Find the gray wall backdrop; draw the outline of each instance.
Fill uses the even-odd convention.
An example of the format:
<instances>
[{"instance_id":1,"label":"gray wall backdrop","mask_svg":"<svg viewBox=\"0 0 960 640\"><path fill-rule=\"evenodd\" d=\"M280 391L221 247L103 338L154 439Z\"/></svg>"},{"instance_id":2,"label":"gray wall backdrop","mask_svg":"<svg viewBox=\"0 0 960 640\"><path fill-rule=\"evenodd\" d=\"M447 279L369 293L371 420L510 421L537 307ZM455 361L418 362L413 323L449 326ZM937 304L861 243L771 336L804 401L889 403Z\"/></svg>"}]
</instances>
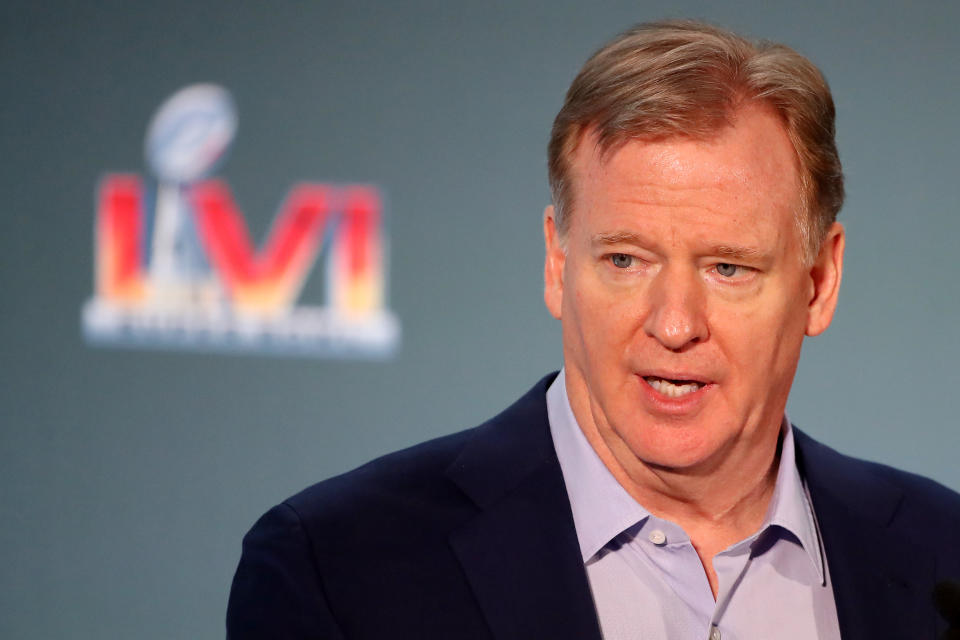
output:
<instances>
[{"instance_id":1,"label":"gray wall backdrop","mask_svg":"<svg viewBox=\"0 0 960 640\"><path fill-rule=\"evenodd\" d=\"M845 280L835 326L806 346L789 409L795 422L840 450L914 470L960 489L956 408L960 287L956 273L960 188L957 172L960 41L960 4L953 2L695 2L414 2L373 4L338 2L217 3L204 1L5 3L0 12L0 270L2 274L0 428L0 638L218 638L242 535L264 510L300 488L390 450L473 425L498 411L547 371L560 366L559 328L542 307L540 215L547 200L545 149L550 123L579 64L601 43L635 21L678 16L700 17L797 47L822 67L835 91L841 152L848 177L849 199L841 217L849 233ZM378 363L93 349L81 337L78 312L92 289L93 196L97 180L107 170L143 171L142 142L147 121L162 100L178 88L197 81L217 81L233 91L239 107L239 133L223 170L257 238L262 238L285 191L297 180L374 181L390 195L392 240L391 305L404 323L403 345L396 359ZM320 295L311 280L305 299Z\"/></svg>"}]
</instances>

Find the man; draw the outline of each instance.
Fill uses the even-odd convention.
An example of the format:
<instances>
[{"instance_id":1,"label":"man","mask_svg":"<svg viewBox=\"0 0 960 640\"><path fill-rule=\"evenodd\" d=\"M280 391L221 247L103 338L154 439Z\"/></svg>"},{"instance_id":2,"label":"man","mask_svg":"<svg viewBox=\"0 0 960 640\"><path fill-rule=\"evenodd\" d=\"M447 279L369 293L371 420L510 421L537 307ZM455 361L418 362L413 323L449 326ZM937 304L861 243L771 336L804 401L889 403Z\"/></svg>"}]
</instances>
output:
<instances>
[{"instance_id":1,"label":"man","mask_svg":"<svg viewBox=\"0 0 960 640\"><path fill-rule=\"evenodd\" d=\"M842 456L794 429L783 414L804 339L826 330L836 306L842 271L844 229L834 221L843 199L842 176L834 141L834 108L827 85L813 64L784 46L754 43L706 24L682 22L642 25L617 38L592 57L575 80L554 125L548 156L554 204L544 212L546 306L562 322L564 367L481 427L399 452L305 490L267 513L246 537L228 608L228 635L238 638L935 638L940 623L930 597L936 583L960 577L960 496L926 479Z\"/></svg>"}]
</instances>

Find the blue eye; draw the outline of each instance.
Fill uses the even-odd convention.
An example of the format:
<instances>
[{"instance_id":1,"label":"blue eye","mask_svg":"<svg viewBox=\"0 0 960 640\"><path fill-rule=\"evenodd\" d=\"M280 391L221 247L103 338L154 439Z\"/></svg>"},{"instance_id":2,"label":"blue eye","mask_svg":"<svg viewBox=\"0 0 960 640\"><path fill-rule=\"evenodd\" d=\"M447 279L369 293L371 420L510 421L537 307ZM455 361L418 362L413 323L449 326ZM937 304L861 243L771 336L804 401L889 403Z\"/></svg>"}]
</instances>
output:
<instances>
[{"instance_id":1,"label":"blue eye","mask_svg":"<svg viewBox=\"0 0 960 640\"><path fill-rule=\"evenodd\" d=\"M728 278L732 277L736 275L739 267L735 265L727 263L719 263L716 267L717 273L722 276Z\"/></svg>"},{"instance_id":2,"label":"blue eye","mask_svg":"<svg viewBox=\"0 0 960 640\"><path fill-rule=\"evenodd\" d=\"M610 256L610 259L614 266L621 269L625 269L631 267L633 262L633 258L626 254L617 253Z\"/></svg>"}]
</instances>

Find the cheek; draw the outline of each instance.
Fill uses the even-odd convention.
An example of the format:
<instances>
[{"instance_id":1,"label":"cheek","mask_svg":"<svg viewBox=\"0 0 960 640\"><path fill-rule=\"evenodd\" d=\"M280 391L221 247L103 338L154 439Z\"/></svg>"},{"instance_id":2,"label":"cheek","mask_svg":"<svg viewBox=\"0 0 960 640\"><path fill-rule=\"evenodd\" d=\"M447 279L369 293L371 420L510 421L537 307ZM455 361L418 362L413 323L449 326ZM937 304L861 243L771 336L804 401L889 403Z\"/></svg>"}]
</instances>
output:
<instances>
[{"instance_id":1,"label":"cheek","mask_svg":"<svg viewBox=\"0 0 960 640\"><path fill-rule=\"evenodd\" d=\"M781 300L770 300L747 311L738 310L725 314L723 318L717 318L714 323L714 337L721 347L732 367L744 379L758 380L763 383L774 383L785 375L791 376L798 358L803 335L803 316Z\"/></svg>"},{"instance_id":2,"label":"cheek","mask_svg":"<svg viewBox=\"0 0 960 640\"><path fill-rule=\"evenodd\" d=\"M604 303L600 290L578 262L568 257L567 264L568 270L565 274L564 283L565 294L563 300L563 317L566 324L573 324L582 332L590 332L591 328L603 320L603 313Z\"/></svg>"},{"instance_id":3,"label":"cheek","mask_svg":"<svg viewBox=\"0 0 960 640\"><path fill-rule=\"evenodd\" d=\"M627 351L635 322L634 315L623 297L612 296L600 286L585 278L579 282L573 282L574 286L567 289L568 295L564 296L563 323L564 340L567 345L576 345L577 352L581 353L597 367L606 366L620 360L622 355Z\"/></svg>"}]
</instances>

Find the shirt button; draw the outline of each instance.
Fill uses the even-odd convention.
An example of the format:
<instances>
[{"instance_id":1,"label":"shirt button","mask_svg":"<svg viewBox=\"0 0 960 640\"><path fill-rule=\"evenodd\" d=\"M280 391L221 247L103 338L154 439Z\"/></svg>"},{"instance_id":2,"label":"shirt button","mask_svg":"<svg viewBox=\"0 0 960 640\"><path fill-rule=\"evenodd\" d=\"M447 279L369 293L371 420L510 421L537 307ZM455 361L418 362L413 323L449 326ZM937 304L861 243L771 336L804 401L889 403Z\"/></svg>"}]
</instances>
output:
<instances>
[{"instance_id":1,"label":"shirt button","mask_svg":"<svg viewBox=\"0 0 960 640\"><path fill-rule=\"evenodd\" d=\"M721 633L718 627L712 625L709 636L709 640L721 640Z\"/></svg>"},{"instance_id":2,"label":"shirt button","mask_svg":"<svg viewBox=\"0 0 960 640\"><path fill-rule=\"evenodd\" d=\"M656 545L659 546L663 545L666 541L666 536L664 532L658 529L655 529L650 532L648 537L651 542Z\"/></svg>"}]
</instances>

